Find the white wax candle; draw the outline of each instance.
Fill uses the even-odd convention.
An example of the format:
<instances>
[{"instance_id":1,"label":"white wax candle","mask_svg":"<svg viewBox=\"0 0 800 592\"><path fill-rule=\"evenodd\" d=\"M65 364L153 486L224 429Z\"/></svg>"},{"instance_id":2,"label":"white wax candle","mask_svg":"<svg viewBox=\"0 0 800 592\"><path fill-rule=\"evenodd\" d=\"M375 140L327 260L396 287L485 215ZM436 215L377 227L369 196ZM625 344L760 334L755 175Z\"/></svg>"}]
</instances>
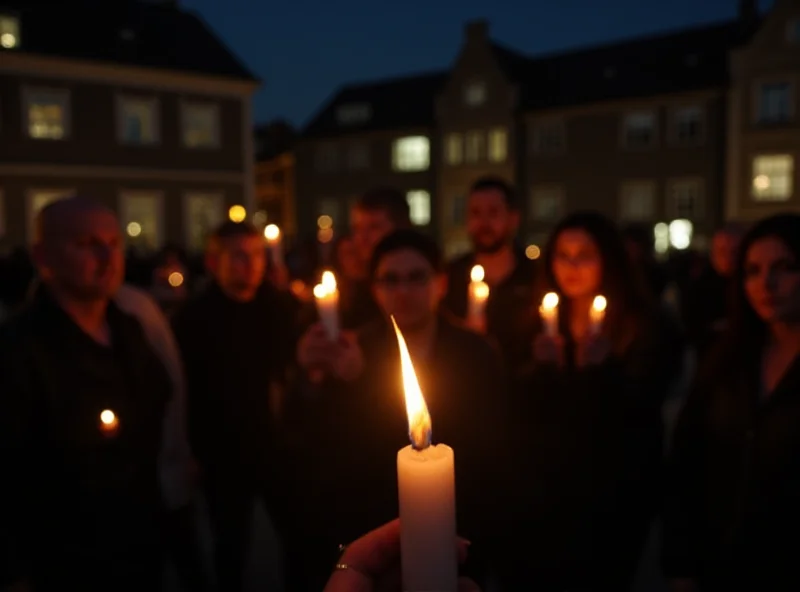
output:
<instances>
[{"instance_id":1,"label":"white wax candle","mask_svg":"<svg viewBox=\"0 0 800 592\"><path fill-rule=\"evenodd\" d=\"M274 224L270 224L264 229L264 234L270 253L272 264L277 267L280 267L284 265L283 257L282 240L281 232L278 226Z\"/></svg>"},{"instance_id":2,"label":"white wax candle","mask_svg":"<svg viewBox=\"0 0 800 592\"><path fill-rule=\"evenodd\" d=\"M485 309L490 291L488 284L484 282L484 270L482 266L476 264L471 271L471 280L468 287L468 304L467 319L469 324L474 327L485 328Z\"/></svg>"},{"instance_id":3,"label":"white wax candle","mask_svg":"<svg viewBox=\"0 0 800 592\"><path fill-rule=\"evenodd\" d=\"M406 592L456 592L458 584L454 456L453 449L443 444L431 446L431 423L429 414L417 380L404 338L392 318L398 340L411 445L400 450L397 457L399 508L401 531L401 553L402 589Z\"/></svg>"},{"instance_id":4,"label":"white wax candle","mask_svg":"<svg viewBox=\"0 0 800 592\"><path fill-rule=\"evenodd\" d=\"M559 298L557 294L553 292L549 292L544 297L540 309L540 314L546 334L551 337L555 337L558 333L558 310Z\"/></svg>"},{"instance_id":5,"label":"white wax candle","mask_svg":"<svg viewBox=\"0 0 800 592\"><path fill-rule=\"evenodd\" d=\"M607 301L605 297L601 295L599 295L594 298L592 306L590 309L590 327L593 334L598 334L601 332L607 306Z\"/></svg>"},{"instance_id":6,"label":"white wax candle","mask_svg":"<svg viewBox=\"0 0 800 592\"><path fill-rule=\"evenodd\" d=\"M317 310L320 320L325 327L329 337L333 340L337 339L339 335L339 325L338 310L339 294L334 274L329 271L325 271L322 276L321 283L315 286L313 292L315 297Z\"/></svg>"}]
</instances>

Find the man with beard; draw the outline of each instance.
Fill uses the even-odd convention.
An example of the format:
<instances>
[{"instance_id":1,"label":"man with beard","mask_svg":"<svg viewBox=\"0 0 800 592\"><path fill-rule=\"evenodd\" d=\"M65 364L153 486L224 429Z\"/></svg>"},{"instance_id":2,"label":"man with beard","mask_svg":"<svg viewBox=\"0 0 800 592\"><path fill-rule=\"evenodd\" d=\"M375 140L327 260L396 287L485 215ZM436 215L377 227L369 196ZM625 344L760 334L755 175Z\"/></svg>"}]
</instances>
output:
<instances>
[{"instance_id":1,"label":"man with beard","mask_svg":"<svg viewBox=\"0 0 800 592\"><path fill-rule=\"evenodd\" d=\"M447 269L448 292L443 304L450 312L462 319L467 319L468 291L472 266L481 265L485 273L484 281L489 285L490 293L485 312L486 320L485 327L473 327L484 332L496 342L512 375L529 356L531 334L528 330L533 309L532 295L535 267L516 246L514 241L520 217L513 190L504 180L494 177L482 177L472 185L469 195L467 215L467 230L473 244L473 251L452 262Z\"/></svg>"}]
</instances>

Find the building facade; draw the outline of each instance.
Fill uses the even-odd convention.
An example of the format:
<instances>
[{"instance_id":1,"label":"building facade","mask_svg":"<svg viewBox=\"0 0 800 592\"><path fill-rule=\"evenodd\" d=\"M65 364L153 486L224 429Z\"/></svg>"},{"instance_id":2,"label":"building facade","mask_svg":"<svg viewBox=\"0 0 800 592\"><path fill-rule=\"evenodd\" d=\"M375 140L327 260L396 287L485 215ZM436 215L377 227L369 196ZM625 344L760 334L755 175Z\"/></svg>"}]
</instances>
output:
<instances>
[{"instance_id":1,"label":"building facade","mask_svg":"<svg viewBox=\"0 0 800 592\"><path fill-rule=\"evenodd\" d=\"M30 243L36 214L48 201L79 193L105 204L117 211L131 247L150 252L167 243L184 246L192 252L201 249L209 229L227 217L230 206L243 205L251 212L254 203L251 98L259 83L198 16L179 8L175 2L147 2L128 0L112 3L83 0L61 3L0 1L0 239L8 248Z\"/></svg>"},{"instance_id":2,"label":"building facade","mask_svg":"<svg viewBox=\"0 0 800 592\"><path fill-rule=\"evenodd\" d=\"M739 16L731 21L555 55L529 57L493 41L485 21L467 23L462 46L450 70L413 77L347 86L335 93L304 130L296 151L298 210L301 223L310 232L317 216L325 212L346 225L348 199L366 187L385 183L406 192L416 223L440 237L451 255L468 247L464 226L466 194L471 181L483 174L499 175L518 187L526 240L540 242L555 222L567 212L589 208L599 210L620 222L653 224L657 247L702 245L723 219L751 219L772 211L798 208L796 186L798 79L800 52L800 0L778 0L770 14L759 16L754 0L739 2Z\"/></svg>"},{"instance_id":3,"label":"building facade","mask_svg":"<svg viewBox=\"0 0 800 592\"><path fill-rule=\"evenodd\" d=\"M290 238L296 237L297 231L295 204L295 157L293 152L296 130L286 122L278 121L255 128L256 163L255 168L255 223L261 227L271 224L277 224L285 235Z\"/></svg>"}]
</instances>

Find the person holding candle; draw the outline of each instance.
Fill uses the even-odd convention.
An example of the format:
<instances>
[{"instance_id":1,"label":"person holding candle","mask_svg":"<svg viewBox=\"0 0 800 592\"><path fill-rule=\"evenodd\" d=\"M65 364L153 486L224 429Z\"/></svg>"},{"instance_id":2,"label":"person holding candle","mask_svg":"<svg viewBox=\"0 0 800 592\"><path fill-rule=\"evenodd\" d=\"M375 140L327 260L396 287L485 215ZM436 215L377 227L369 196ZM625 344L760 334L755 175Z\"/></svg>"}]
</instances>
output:
<instances>
[{"instance_id":1,"label":"person holding candle","mask_svg":"<svg viewBox=\"0 0 800 592\"><path fill-rule=\"evenodd\" d=\"M165 509L159 477L160 459L165 443L165 410L173 394L173 384L136 319L123 312L113 300L125 274L119 223L112 211L87 199L76 196L52 203L43 208L37 218L33 255L39 280L25 309L0 329L0 498L0 587L45 592L67 590L138 592L161 589L163 577L162 529Z\"/></svg>"},{"instance_id":2,"label":"person holding candle","mask_svg":"<svg viewBox=\"0 0 800 592\"><path fill-rule=\"evenodd\" d=\"M497 343L508 367L514 372L527 360L532 332L532 312L529 305L533 295L536 266L515 244L520 218L519 209L513 188L501 178L487 176L476 180L471 187L468 200L466 226L474 250L450 263L447 270L448 290L442 305L457 317L478 328ZM478 321L470 320L470 310L474 300L472 272L476 265L481 267L486 288L478 288L483 292L488 292L488 299L482 302L483 314Z\"/></svg>"},{"instance_id":3,"label":"person holding candle","mask_svg":"<svg viewBox=\"0 0 800 592\"><path fill-rule=\"evenodd\" d=\"M385 317L360 331L351 342L342 342L328 351L330 373L315 397L296 398L295 425L289 432L302 435L293 457L297 465L306 467L293 485L301 512L295 532L314 533L293 544L306 552L297 558L304 564L288 571L310 577L308 548L319 540L319 565L326 566L335 544L351 539L398 514L396 466L397 451L407 445L408 421L404 399L397 337L388 317L392 314L407 344L430 413L434 441L448 444L454 451L459 530L474 543L473 569L478 569L491 550L492 524L496 509L494 487L488 486L503 463L502 446L506 425L504 413L507 400L505 377L499 355L483 337L458 325L438 310L446 285L439 248L429 237L412 230L398 230L385 238L376 246L370 268L374 295ZM304 586L296 590L319 590L326 573Z\"/></svg>"},{"instance_id":4,"label":"person holding candle","mask_svg":"<svg viewBox=\"0 0 800 592\"><path fill-rule=\"evenodd\" d=\"M680 344L638 281L616 227L599 213L576 213L559 222L544 250L541 284L534 309L543 308L529 363L511 407L516 423L517 473L511 477L509 507L516 508L512 528L528 532L523 544L508 547L505 575L511 582L510 589L534 588L545 591L575 588L626 590L630 585L656 509L662 445L660 407L681 367ZM600 294L606 303L603 322L592 325L592 306ZM544 330L551 313L556 325L550 330ZM542 303L546 293L554 293L548 306Z\"/></svg>"},{"instance_id":5,"label":"person holding candle","mask_svg":"<svg viewBox=\"0 0 800 592\"><path fill-rule=\"evenodd\" d=\"M663 568L674 592L696 592L710 590L799 590L800 586L795 538L800 524L800 474L797 467L800 456L800 250L800 215L783 213L760 221L745 235L733 266L732 313L730 327L702 365L678 420L668 464L667 496L664 515Z\"/></svg>"}]
</instances>

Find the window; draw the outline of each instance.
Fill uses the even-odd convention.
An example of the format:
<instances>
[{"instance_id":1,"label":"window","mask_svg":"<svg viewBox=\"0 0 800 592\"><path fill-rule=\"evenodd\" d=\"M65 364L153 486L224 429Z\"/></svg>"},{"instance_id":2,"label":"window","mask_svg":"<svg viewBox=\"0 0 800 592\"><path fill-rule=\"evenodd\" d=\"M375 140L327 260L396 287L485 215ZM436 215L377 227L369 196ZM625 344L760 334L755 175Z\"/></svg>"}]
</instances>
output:
<instances>
[{"instance_id":1,"label":"window","mask_svg":"<svg viewBox=\"0 0 800 592\"><path fill-rule=\"evenodd\" d=\"M41 210L50 203L55 201L73 196L76 193L74 189L35 189L28 192L28 236L30 241L33 242L35 224L36 218Z\"/></svg>"},{"instance_id":2,"label":"window","mask_svg":"<svg viewBox=\"0 0 800 592\"><path fill-rule=\"evenodd\" d=\"M502 162L506 160L508 144L507 132L505 128L495 128L489 131L488 150L488 157L491 162Z\"/></svg>"},{"instance_id":3,"label":"window","mask_svg":"<svg viewBox=\"0 0 800 592\"><path fill-rule=\"evenodd\" d=\"M656 184L651 181L633 181L623 184L621 192L621 208L620 216L623 221L650 221L655 217L656 201Z\"/></svg>"},{"instance_id":4,"label":"window","mask_svg":"<svg viewBox=\"0 0 800 592\"><path fill-rule=\"evenodd\" d=\"M217 148L220 143L219 110L217 104L192 103L183 103L181 112L182 120L182 131L183 145L188 148Z\"/></svg>"},{"instance_id":5,"label":"window","mask_svg":"<svg viewBox=\"0 0 800 592\"><path fill-rule=\"evenodd\" d=\"M531 202L530 213L532 220L547 222L555 222L563 215L564 203L564 190L557 186L544 186L533 188L531 195Z\"/></svg>"},{"instance_id":6,"label":"window","mask_svg":"<svg viewBox=\"0 0 800 592\"><path fill-rule=\"evenodd\" d=\"M469 163L477 162L482 159L484 150L484 136L482 131L471 131L466 134L465 143L465 161Z\"/></svg>"},{"instance_id":7,"label":"window","mask_svg":"<svg viewBox=\"0 0 800 592\"><path fill-rule=\"evenodd\" d=\"M467 202L467 195L457 195L452 198L450 212L450 223L454 226L460 226L464 224L466 220Z\"/></svg>"},{"instance_id":8,"label":"window","mask_svg":"<svg viewBox=\"0 0 800 592\"><path fill-rule=\"evenodd\" d=\"M24 102L27 118L27 128L29 137L36 139L53 140L64 139L69 136L69 121L70 99L68 90L38 89L26 89Z\"/></svg>"},{"instance_id":9,"label":"window","mask_svg":"<svg viewBox=\"0 0 800 592\"><path fill-rule=\"evenodd\" d=\"M7 15L0 15L0 46L4 49L14 49L19 47L20 43L20 32L19 19L13 16Z\"/></svg>"},{"instance_id":10,"label":"window","mask_svg":"<svg viewBox=\"0 0 800 592\"><path fill-rule=\"evenodd\" d=\"M328 173L335 171L338 167L338 150L335 144L331 143L325 143L318 146L315 151L315 167L318 172Z\"/></svg>"},{"instance_id":11,"label":"window","mask_svg":"<svg viewBox=\"0 0 800 592\"><path fill-rule=\"evenodd\" d=\"M697 106L691 106L678 109L674 112L674 137L677 144L684 145L695 145L701 143L704 131L703 128L703 112L701 108Z\"/></svg>"},{"instance_id":12,"label":"window","mask_svg":"<svg viewBox=\"0 0 800 592\"><path fill-rule=\"evenodd\" d=\"M543 122L535 124L533 130L533 139L534 151L537 153L558 153L563 151L565 147L565 127L562 121L553 121L549 122Z\"/></svg>"},{"instance_id":13,"label":"window","mask_svg":"<svg viewBox=\"0 0 800 592\"><path fill-rule=\"evenodd\" d=\"M412 223L417 226L425 226L429 224L431 219L431 210L430 195L428 191L422 190L413 190L406 193L406 197L410 210L410 218Z\"/></svg>"},{"instance_id":14,"label":"window","mask_svg":"<svg viewBox=\"0 0 800 592\"><path fill-rule=\"evenodd\" d=\"M194 252L202 252L205 248L208 236L214 229L226 219L224 196L217 193L191 193L186 195L184 200L185 232L186 245L188 250Z\"/></svg>"},{"instance_id":15,"label":"window","mask_svg":"<svg viewBox=\"0 0 800 592\"><path fill-rule=\"evenodd\" d=\"M347 160L348 168L352 170L359 170L369 168L369 147L363 143L354 143L349 146L347 154Z\"/></svg>"},{"instance_id":16,"label":"window","mask_svg":"<svg viewBox=\"0 0 800 592\"><path fill-rule=\"evenodd\" d=\"M766 155L754 157L753 168L752 196L757 201L788 201L793 194L794 160L792 155Z\"/></svg>"},{"instance_id":17,"label":"window","mask_svg":"<svg viewBox=\"0 0 800 592\"><path fill-rule=\"evenodd\" d=\"M339 124L345 126L368 122L371 117L372 113L371 105L365 103L355 103L342 105L336 109L336 119Z\"/></svg>"},{"instance_id":18,"label":"window","mask_svg":"<svg viewBox=\"0 0 800 592\"><path fill-rule=\"evenodd\" d=\"M465 87L464 94L464 100L467 105L471 107L475 107L484 103L486 99L486 87L484 83L480 82L472 82Z\"/></svg>"},{"instance_id":19,"label":"window","mask_svg":"<svg viewBox=\"0 0 800 592\"><path fill-rule=\"evenodd\" d=\"M130 245L141 250L151 252L161 247L162 243L162 231L161 227L163 195L159 192L127 191L120 194L120 215L122 227L127 236L127 240Z\"/></svg>"},{"instance_id":20,"label":"window","mask_svg":"<svg viewBox=\"0 0 800 592\"><path fill-rule=\"evenodd\" d=\"M445 143L445 159L447 164L454 165L462 164L463 156L463 138L461 134L455 133L451 133L446 136Z\"/></svg>"},{"instance_id":21,"label":"window","mask_svg":"<svg viewBox=\"0 0 800 592\"><path fill-rule=\"evenodd\" d=\"M650 147L655 144L656 122L655 112L636 112L627 114L624 119L624 145L628 148L637 149Z\"/></svg>"},{"instance_id":22,"label":"window","mask_svg":"<svg viewBox=\"0 0 800 592\"><path fill-rule=\"evenodd\" d=\"M698 179L679 179L672 181L669 185L669 199L673 219L675 219L695 221L702 218L704 213L703 200L703 182Z\"/></svg>"},{"instance_id":23,"label":"window","mask_svg":"<svg viewBox=\"0 0 800 592\"><path fill-rule=\"evenodd\" d=\"M117 104L118 114L118 138L121 143L131 145L148 145L157 143L159 139L159 125L158 102L155 98L120 97Z\"/></svg>"},{"instance_id":24,"label":"window","mask_svg":"<svg viewBox=\"0 0 800 592\"><path fill-rule=\"evenodd\" d=\"M758 102L758 123L769 124L782 123L790 120L792 116L792 89L791 84L784 82L776 83L762 84L759 89Z\"/></svg>"},{"instance_id":25,"label":"window","mask_svg":"<svg viewBox=\"0 0 800 592\"><path fill-rule=\"evenodd\" d=\"M429 139L424 136L410 136L395 140L393 146L393 170L406 172L427 170L430 162L430 150Z\"/></svg>"}]
</instances>

